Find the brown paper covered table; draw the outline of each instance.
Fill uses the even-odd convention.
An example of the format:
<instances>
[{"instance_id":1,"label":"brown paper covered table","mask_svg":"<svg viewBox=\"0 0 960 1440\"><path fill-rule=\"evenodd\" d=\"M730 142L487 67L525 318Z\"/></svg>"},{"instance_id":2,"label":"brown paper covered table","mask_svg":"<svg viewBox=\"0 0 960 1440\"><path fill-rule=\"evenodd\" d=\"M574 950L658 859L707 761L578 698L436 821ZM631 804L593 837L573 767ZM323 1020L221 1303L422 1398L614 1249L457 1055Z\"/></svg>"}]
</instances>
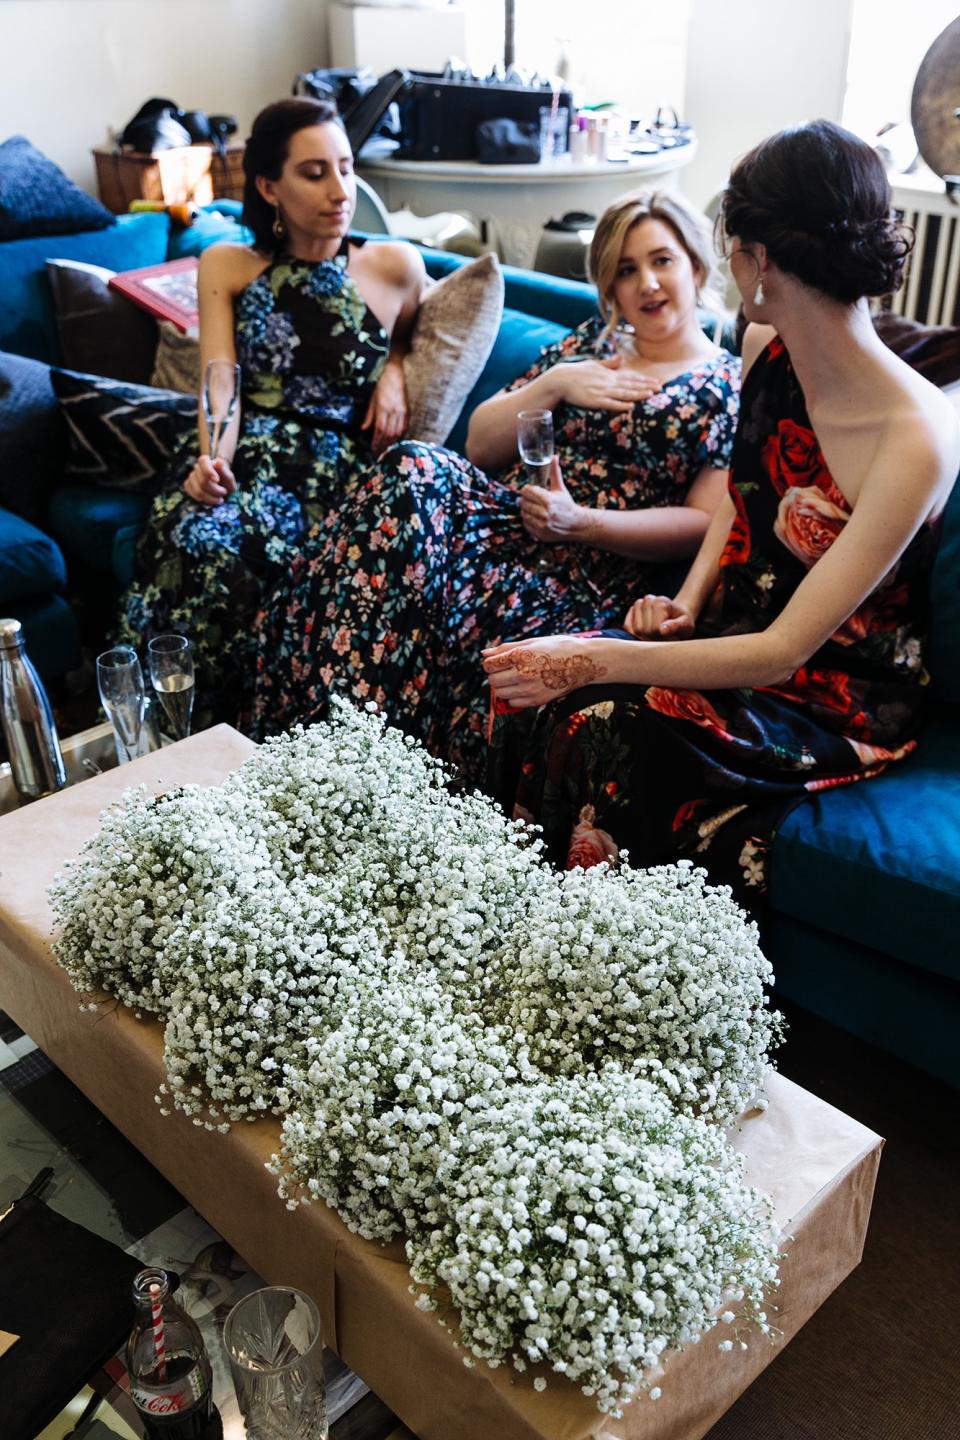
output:
<instances>
[{"instance_id":1,"label":"brown paper covered table","mask_svg":"<svg viewBox=\"0 0 960 1440\"><path fill-rule=\"evenodd\" d=\"M719 1353L718 1333L667 1359L659 1402L641 1395L618 1422L605 1419L574 1386L556 1378L539 1394L528 1377L479 1364L470 1370L432 1317L415 1309L401 1243L385 1247L359 1239L322 1203L287 1212L264 1165L276 1147L280 1127L274 1118L238 1125L226 1136L205 1132L180 1115L164 1118L153 1098L162 1077L162 1027L116 1007L97 1013L79 1011L77 996L50 954L51 913L45 890L53 875L97 829L100 811L134 783L158 790L188 783L217 784L253 751L252 744L223 725L0 818L0 1005L244 1258L272 1283L296 1283L314 1296L322 1312L326 1340L422 1440L583 1440L601 1436L637 1440L699 1440L860 1260L882 1141L874 1133L775 1074L770 1077L768 1111L744 1118L735 1137L751 1182L772 1194L788 1251L776 1300L781 1338L776 1346L757 1336L746 1352Z\"/></svg>"}]
</instances>

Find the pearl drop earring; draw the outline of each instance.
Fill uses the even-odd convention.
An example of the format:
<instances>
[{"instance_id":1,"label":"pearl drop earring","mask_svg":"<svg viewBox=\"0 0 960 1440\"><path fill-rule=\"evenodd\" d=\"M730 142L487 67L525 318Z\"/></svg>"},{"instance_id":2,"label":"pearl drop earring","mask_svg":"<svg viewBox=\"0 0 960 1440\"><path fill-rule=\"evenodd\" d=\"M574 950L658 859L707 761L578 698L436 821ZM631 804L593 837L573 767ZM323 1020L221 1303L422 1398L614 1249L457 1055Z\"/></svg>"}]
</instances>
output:
<instances>
[{"instance_id":1,"label":"pearl drop earring","mask_svg":"<svg viewBox=\"0 0 960 1440\"><path fill-rule=\"evenodd\" d=\"M765 302L765 297L762 279L758 281L754 297L754 304L761 307Z\"/></svg>"}]
</instances>

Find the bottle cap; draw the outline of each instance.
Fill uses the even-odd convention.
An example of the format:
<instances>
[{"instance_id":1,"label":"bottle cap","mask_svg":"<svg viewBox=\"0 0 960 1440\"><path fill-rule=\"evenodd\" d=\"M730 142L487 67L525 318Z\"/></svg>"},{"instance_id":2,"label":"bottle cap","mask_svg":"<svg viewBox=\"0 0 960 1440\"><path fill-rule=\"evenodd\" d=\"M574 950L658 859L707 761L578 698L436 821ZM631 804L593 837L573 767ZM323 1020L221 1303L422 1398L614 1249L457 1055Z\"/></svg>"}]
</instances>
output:
<instances>
[{"instance_id":1,"label":"bottle cap","mask_svg":"<svg viewBox=\"0 0 960 1440\"><path fill-rule=\"evenodd\" d=\"M21 633L22 629L21 623L18 619L10 618L2 618L0 622L0 648L17 648L23 639Z\"/></svg>"}]
</instances>

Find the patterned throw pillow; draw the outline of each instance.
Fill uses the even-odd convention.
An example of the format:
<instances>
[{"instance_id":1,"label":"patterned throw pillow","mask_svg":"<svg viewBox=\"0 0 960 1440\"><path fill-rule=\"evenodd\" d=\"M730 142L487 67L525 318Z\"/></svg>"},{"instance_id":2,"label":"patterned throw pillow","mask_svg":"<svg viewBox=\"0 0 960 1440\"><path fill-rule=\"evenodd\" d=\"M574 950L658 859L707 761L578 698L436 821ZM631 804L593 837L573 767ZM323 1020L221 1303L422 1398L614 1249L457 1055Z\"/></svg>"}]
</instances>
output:
<instances>
[{"instance_id":1,"label":"patterned throw pillow","mask_svg":"<svg viewBox=\"0 0 960 1440\"><path fill-rule=\"evenodd\" d=\"M0 240L97 230L116 224L116 218L101 204L76 186L57 165L41 153L23 135L15 135L0 144Z\"/></svg>"},{"instance_id":2,"label":"patterned throw pillow","mask_svg":"<svg viewBox=\"0 0 960 1440\"><path fill-rule=\"evenodd\" d=\"M491 253L455 270L429 289L421 302L404 366L409 412L407 438L443 445L454 425L466 399L479 376L496 340L503 308L504 282L497 258Z\"/></svg>"},{"instance_id":3,"label":"patterned throw pillow","mask_svg":"<svg viewBox=\"0 0 960 1440\"><path fill-rule=\"evenodd\" d=\"M175 443L197 422L197 400L192 396L54 368L51 374L52 384L70 432L67 478L117 489L152 493L160 486Z\"/></svg>"},{"instance_id":4,"label":"patterned throw pillow","mask_svg":"<svg viewBox=\"0 0 960 1440\"><path fill-rule=\"evenodd\" d=\"M158 327L159 335L154 366L150 379L151 386L191 394L195 397L199 394L200 380L199 334L198 329L191 329L185 333L168 321L160 321Z\"/></svg>"}]
</instances>

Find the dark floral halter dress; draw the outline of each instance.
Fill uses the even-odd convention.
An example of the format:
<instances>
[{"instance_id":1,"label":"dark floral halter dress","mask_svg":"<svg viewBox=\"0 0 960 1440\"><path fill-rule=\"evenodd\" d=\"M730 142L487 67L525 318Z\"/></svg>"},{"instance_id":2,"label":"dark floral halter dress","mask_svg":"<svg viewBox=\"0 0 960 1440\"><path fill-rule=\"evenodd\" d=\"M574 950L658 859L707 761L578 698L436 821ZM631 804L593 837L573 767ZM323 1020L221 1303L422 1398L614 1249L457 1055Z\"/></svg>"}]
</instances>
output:
<instances>
[{"instance_id":1,"label":"dark floral halter dress","mask_svg":"<svg viewBox=\"0 0 960 1440\"><path fill-rule=\"evenodd\" d=\"M873 777L913 750L925 710L928 680L923 658L928 625L927 580L936 546L937 526L924 525L883 582L805 664L781 686L704 692L625 685L582 689L541 710L496 717L490 750L489 787L512 814L542 825L549 855L559 866L592 865L628 849L632 865L643 866L688 857L705 866L714 882L729 884L744 907L761 913L772 837L785 812L814 791ZM781 612L811 568L842 531L852 511L828 472L785 346L776 339L755 363L744 385L730 486L736 514L723 554L717 592L697 636L761 632Z\"/></svg>"},{"instance_id":2,"label":"dark floral halter dress","mask_svg":"<svg viewBox=\"0 0 960 1440\"><path fill-rule=\"evenodd\" d=\"M323 717L331 687L359 702L373 701L391 719L456 767L464 784L482 783L485 777L487 701L480 661L484 645L568 629L620 624L634 597L663 582L659 568L584 546L539 544L526 533L519 515L519 491L528 480L521 462L492 477L448 449L406 441L390 449L373 465L340 514L326 517L324 546L296 563L291 584L281 584L261 616L255 730L258 736ZM590 507L627 509L681 505L704 467L728 468L738 412L740 362L722 349L625 414L561 405L554 411L556 447L568 488L576 501ZM614 351L601 337L602 321L596 315L544 352L534 366L508 388L517 389L554 365Z\"/></svg>"},{"instance_id":3,"label":"dark floral halter dress","mask_svg":"<svg viewBox=\"0 0 960 1440\"><path fill-rule=\"evenodd\" d=\"M147 526L138 543L135 581L123 596L119 638L138 647L159 632L189 634L195 648L197 696L196 728L220 719L238 724L247 709L255 660L252 625L266 595L289 570L295 555L322 541L322 518L339 505L372 456L360 426L389 352L389 338L362 297L347 268L350 239L333 258L312 262L281 256L238 294L234 306L237 354L241 367L241 430L232 465L238 490L216 508L197 504L181 488L198 454L199 441L195 428L179 444L167 484L154 502Z\"/></svg>"}]
</instances>

